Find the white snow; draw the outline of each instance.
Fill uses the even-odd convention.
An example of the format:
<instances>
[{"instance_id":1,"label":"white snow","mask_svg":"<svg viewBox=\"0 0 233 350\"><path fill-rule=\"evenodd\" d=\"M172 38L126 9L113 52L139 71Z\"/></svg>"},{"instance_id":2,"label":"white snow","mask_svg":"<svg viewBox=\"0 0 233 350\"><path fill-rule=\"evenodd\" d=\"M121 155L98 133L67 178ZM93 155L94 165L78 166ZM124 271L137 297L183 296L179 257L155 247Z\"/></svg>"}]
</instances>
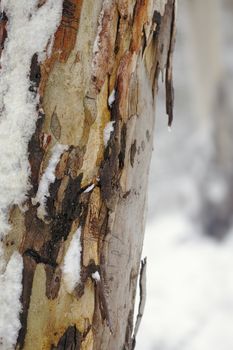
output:
<instances>
[{"instance_id":1,"label":"white snow","mask_svg":"<svg viewBox=\"0 0 233 350\"><path fill-rule=\"evenodd\" d=\"M37 117L36 108L38 101L29 91L29 75L32 56L36 53L40 53L45 50L49 39L55 31L60 21L62 12L62 0L47 0L43 6L38 9L36 0L2 0L0 6L1 11L5 11L8 18L7 32L8 38L6 39L0 62L1 66L0 75L0 183L0 236L6 233L9 228L7 220L9 207L14 204L19 204L23 202L30 185L28 179L30 172L28 160L28 143L35 129L35 125Z\"/></svg>"},{"instance_id":2,"label":"white snow","mask_svg":"<svg viewBox=\"0 0 233 350\"><path fill-rule=\"evenodd\" d=\"M115 98L115 92L116 94L115 90L114 88L110 95L108 99L108 104L111 109L113 102L114 104Z\"/></svg>"},{"instance_id":3,"label":"white snow","mask_svg":"<svg viewBox=\"0 0 233 350\"><path fill-rule=\"evenodd\" d=\"M68 293L72 293L74 289L78 284L80 280L81 264L81 253L82 249L80 241L81 231L81 227L79 227L73 236L67 251L64 259L63 272L63 277L65 286Z\"/></svg>"},{"instance_id":4,"label":"white snow","mask_svg":"<svg viewBox=\"0 0 233 350\"><path fill-rule=\"evenodd\" d=\"M88 192L92 191L92 190L95 186L95 184L91 184L93 185L88 186L84 192L84 193L88 193Z\"/></svg>"},{"instance_id":5,"label":"white snow","mask_svg":"<svg viewBox=\"0 0 233 350\"><path fill-rule=\"evenodd\" d=\"M39 218L43 219L45 217L46 213L46 201L49 196L49 187L51 183L54 183L55 179L56 179L55 174L56 167L58 163L63 152L67 150L69 146L60 144L57 144L53 147L52 151L52 155L49 161L49 163L40 181L37 193L35 198L32 199L32 203L35 205L36 203L40 203L40 205L37 210L37 214Z\"/></svg>"},{"instance_id":6,"label":"white snow","mask_svg":"<svg viewBox=\"0 0 233 350\"><path fill-rule=\"evenodd\" d=\"M200 233L200 229L180 213L175 213L168 216L164 215L159 217L147 227L147 240L144 249L150 257L155 256L154 265L151 257L149 261L147 274L148 280L148 293L145 316L140 329L143 334L143 339L138 338L138 349L152 349L171 350L175 349L184 350L217 350L221 349L232 350L233 340L232 326L233 320L233 279L232 275L233 257L233 236L222 243L203 237ZM150 326L153 321L153 327ZM149 239L153 239L153 243Z\"/></svg>"},{"instance_id":7,"label":"white snow","mask_svg":"<svg viewBox=\"0 0 233 350\"><path fill-rule=\"evenodd\" d=\"M15 345L20 327L19 315L21 308L20 298L22 291L22 281L23 261L22 256L18 252L14 252L11 257L6 267L5 268L5 263L2 255L3 253L2 247L0 247L0 349L5 350L13 350L14 346Z\"/></svg>"},{"instance_id":8,"label":"white snow","mask_svg":"<svg viewBox=\"0 0 233 350\"><path fill-rule=\"evenodd\" d=\"M97 282L99 282L101 280L100 275L98 271L96 271L96 272L92 274L92 278Z\"/></svg>"},{"instance_id":9,"label":"white snow","mask_svg":"<svg viewBox=\"0 0 233 350\"><path fill-rule=\"evenodd\" d=\"M105 147L106 147L109 141L111 134L114 130L114 127L115 121L111 121L107 123L104 129L103 135L104 141L104 143Z\"/></svg>"},{"instance_id":10,"label":"white snow","mask_svg":"<svg viewBox=\"0 0 233 350\"><path fill-rule=\"evenodd\" d=\"M62 0L47 0L43 6L37 9L37 2L33 0L2 0L0 4L0 10L5 12L8 18L7 31L7 36L0 61L0 150L0 238L9 231L8 216L8 210L15 203L22 208L28 190L30 186L29 182L30 168L28 160L28 143L34 131L37 118L36 106L40 97L35 97L29 90L30 85L29 76L32 56L36 53L40 56L46 49L47 43L55 31L60 21L62 12ZM21 309L20 298L22 290L22 279L23 261L21 256L18 252L14 252L6 266L3 254L3 249L1 245L0 250L0 349L9 350L13 349L17 339L18 332L20 328L19 313Z\"/></svg>"}]
</instances>

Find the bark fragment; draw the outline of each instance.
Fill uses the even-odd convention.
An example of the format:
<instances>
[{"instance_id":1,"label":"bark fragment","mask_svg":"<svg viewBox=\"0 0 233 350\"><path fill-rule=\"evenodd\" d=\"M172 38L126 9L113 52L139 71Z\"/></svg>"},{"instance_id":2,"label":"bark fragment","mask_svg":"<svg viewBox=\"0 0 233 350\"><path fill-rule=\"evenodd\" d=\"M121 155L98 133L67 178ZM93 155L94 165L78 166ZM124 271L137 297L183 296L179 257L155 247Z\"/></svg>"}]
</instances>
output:
<instances>
[{"instance_id":1,"label":"bark fragment","mask_svg":"<svg viewBox=\"0 0 233 350\"><path fill-rule=\"evenodd\" d=\"M141 262L141 265L139 278L140 298L138 309L138 311L136 321L134 328L134 331L132 339L132 350L135 348L136 344L136 338L140 325L143 316L146 300L146 273L147 261L145 257Z\"/></svg>"},{"instance_id":2,"label":"bark fragment","mask_svg":"<svg viewBox=\"0 0 233 350\"><path fill-rule=\"evenodd\" d=\"M166 110L168 117L168 126L171 126L173 119L174 96L173 79L173 55L175 43L176 33L176 8L177 0L174 0L173 4L172 15L171 29L170 40L170 45L168 53L167 61L166 74Z\"/></svg>"},{"instance_id":3,"label":"bark fragment","mask_svg":"<svg viewBox=\"0 0 233 350\"><path fill-rule=\"evenodd\" d=\"M7 31L6 27L8 19L5 13L6 12L2 12L1 14L0 12L0 58L1 56L2 51L4 48L4 43L7 37Z\"/></svg>"},{"instance_id":4,"label":"bark fragment","mask_svg":"<svg viewBox=\"0 0 233 350\"><path fill-rule=\"evenodd\" d=\"M66 331L62 337L60 339L57 346L52 346L51 350L80 350L81 340L81 335L80 333L75 326L70 326Z\"/></svg>"},{"instance_id":5,"label":"bark fragment","mask_svg":"<svg viewBox=\"0 0 233 350\"><path fill-rule=\"evenodd\" d=\"M155 12L153 18L157 25L156 30L154 35L158 41L157 48L157 58L158 66L157 75L161 70L162 76L162 81L164 78L164 70L165 72L165 81L166 103L166 112L168 116L168 126L171 126L173 119L174 92L173 85L172 66L174 46L175 45L176 27L176 0L168 0L165 9L164 14L161 18L158 13Z\"/></svg>"},{"instance_id":6,"label":"bark fragment","mask_svg":"<svg viewBox=\"0 0 233 350\"><path fill-rule=\"evenodd\" d=\"M48 76L54 65L56 61L65 62L67 61L71 53L74 48L76 41L77 34L79 26L83 0L64 0L63 5L62 19L60 24L53 38L50 39L53 41L52 49L52 53L42 65L41 69L43 78L40 85L40 95L43 96L44 90L47 80Z\"/></svg>"}]
</instances>

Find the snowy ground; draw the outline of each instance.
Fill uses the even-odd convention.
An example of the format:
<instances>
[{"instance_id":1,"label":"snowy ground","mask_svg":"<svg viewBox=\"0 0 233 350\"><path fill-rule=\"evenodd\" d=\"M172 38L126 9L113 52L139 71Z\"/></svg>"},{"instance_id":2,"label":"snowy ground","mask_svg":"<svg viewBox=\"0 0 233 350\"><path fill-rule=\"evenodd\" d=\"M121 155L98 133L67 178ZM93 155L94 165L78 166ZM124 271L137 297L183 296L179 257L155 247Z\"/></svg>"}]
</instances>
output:
<instances>
[{"instance_id":1,"label":"snowy ground","mask_svg":"<svg viewBox=\"0 0 233 350\"><path fill-rule=\"evenodd\" d=\"M175 112L175 122L171 134L167 130L163 102L159 103L155 135L155 143L150 176L148 221L143 256L148 256L147 291L147 301L144 316L137 339L136 350L233 350L233 344L233 229L229 228L229 234L220 240L206 234L202 219L205 208L204 198L209 197L216 206L221 204L224 199L226 187L223 178L219 176L213 165L214 146L212 128L207 129L208 123L202 122L202 117L197 115L196 96L190 95L193 88L190 70L190 58L187 51L187 24L185 20L186 14L181 7L185 2L181 0L179 10L181 19L179 23L175 65L176 103ZM229 27L233 35L232 27L233 9L230 17L222 10L221 15L230 38ZM228 62L228 70L233 71L233 62L229 59L233 50L224 56ZM159 100L163 101L163 92ZM222 168L220 174L225 173Z\"/></svg>"},{"instance_id":2,"label":"snowy ground","mask_svg":"<svg viewBox=\"0 0 233 350\"><path fill-rule=\"evenodd\" d=\"M145 316L141 328L138 339L137 349L146 350L218 350L232 350L233 344L233 334L232 330L233 318L233 279L232 275L233 257L233 240L231 236L225 241L220 244L208 238L203 238L196 226L179 213L173 213L168 216L160 217L157 223L148 224L147 231L147 236L151 236L146 241L145 249L149 262L147 277L148 277L148 292Z\"/></svg>"}]
</instances>

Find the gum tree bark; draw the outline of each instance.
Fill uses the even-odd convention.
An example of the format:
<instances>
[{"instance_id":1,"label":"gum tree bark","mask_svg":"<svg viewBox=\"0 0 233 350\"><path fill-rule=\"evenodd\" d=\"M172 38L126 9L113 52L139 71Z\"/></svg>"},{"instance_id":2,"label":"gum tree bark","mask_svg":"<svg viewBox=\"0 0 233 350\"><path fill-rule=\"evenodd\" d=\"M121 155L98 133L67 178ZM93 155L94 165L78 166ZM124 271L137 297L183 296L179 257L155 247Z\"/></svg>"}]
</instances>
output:
<instances>
[{"instance_id":1,"label":"gum tree bark","mask_svg":"<svg viewBox=\"0 0 233 350\"><path fill-rule=\"evenodd\" d=\"M31 190L28 194L27 210L23 212L16 206L12 207L10 216L11 230L4 240L5 256L8 260L14 250L18 250L23 257L23 282L21 323L16 349L88 349L105 350L132 349L136 343L133 337L133 318L135 297L143 240L148 173L152 147L155 106L159 73L165 71L165 79L169 125L172 120L173 91L172 82L172 58L174 35L175 0L105 0L64 0L62 21L55 35L50 57L40 66L36 54L32 57L30 78L40 97L36 130L28 146L29 160L31 168ZM81 227L81 276L79 282L72 291L67 289L63 272L64 259L74 234ZM39 215L40 204L35 200L39 185L51 158L52 149L57 143L69 146L63 152L55 169L55 179L50 185L45 205L46 215ZM6 17L1 25L1 32L6 36ZM108 131L110 120L113 131ZM40 1L40 7L47 1Z\"/></svg>"}]
</instances>

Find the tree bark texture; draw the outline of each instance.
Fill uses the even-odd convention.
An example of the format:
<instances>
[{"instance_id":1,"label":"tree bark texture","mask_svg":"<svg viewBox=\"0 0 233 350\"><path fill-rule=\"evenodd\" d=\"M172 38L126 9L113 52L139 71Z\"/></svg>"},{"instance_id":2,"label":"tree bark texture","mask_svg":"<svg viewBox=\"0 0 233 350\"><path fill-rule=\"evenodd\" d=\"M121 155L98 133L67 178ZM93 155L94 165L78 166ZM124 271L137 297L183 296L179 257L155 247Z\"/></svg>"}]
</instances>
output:
<instances>
[{"instance_id":1,"label":"tree bark texture","mask_svg":"<svg viewBox=\"0 0 233 350\"><path fill-rule=\"evenodd\" d=\"M17 349L83 349L107 350L132 349L134 303L143 241L148 172L152 148L155 102L159 72L165 72L167 107L170 124L172 120L173 91L172 82L172 58L174 35L175 0L120 0L116 1L88 0L64 0L62 21L55 35L51 56L39 66L36 54L32 57L30 78L40 95L40 102L36 131L28 146L32 185L27 202L28 209L23 213L17 206L12 208L10 216L11 230L4 240L6 260L16 248L22 254L24 262L21 323L22 327L18 336ZM65 255L77 226L81 228L81 281L71 294L65 287L62 268ZM61 156L55 172L56 178L49 188L49 195L46 201L46 217L38 216L38 205L32 200L36 195L40 181L51 156L51 149L57 143L70 146ZM103 138L104 129L109 121L114 121L114 130L106 147ZM115 98L110 106L107 99L115 89ZM93 274L97 271L100 275L100 280L93 279ZM91 191L85 191L90 185L94 185ZM1 31L5 33L3 25Z\"/></svg>"}]
</instances>

